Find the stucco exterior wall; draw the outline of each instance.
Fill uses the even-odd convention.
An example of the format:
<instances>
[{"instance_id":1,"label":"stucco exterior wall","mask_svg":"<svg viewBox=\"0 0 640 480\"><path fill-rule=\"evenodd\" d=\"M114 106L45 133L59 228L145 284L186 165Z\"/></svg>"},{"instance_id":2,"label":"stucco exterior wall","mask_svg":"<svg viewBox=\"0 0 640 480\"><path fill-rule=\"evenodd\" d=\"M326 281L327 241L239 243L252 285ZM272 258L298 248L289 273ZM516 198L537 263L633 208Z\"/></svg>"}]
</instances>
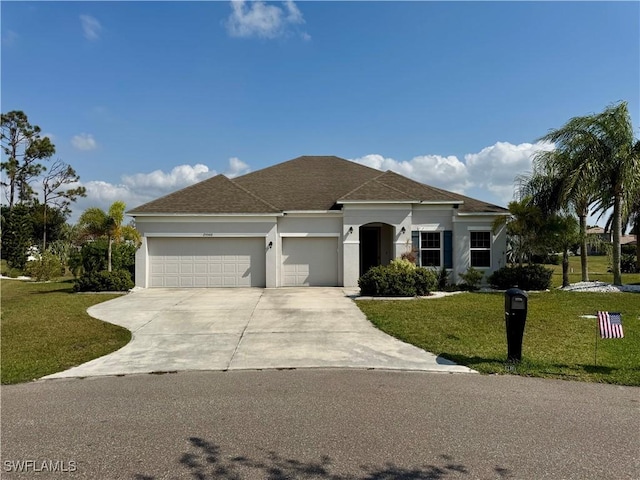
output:
<instances>
[{"instance_id":1,"label":"stucco exterior wall","mask_svg":"<svg viewBox=\"0 0 640 480\"><path fill-rule=\"evenodd\" d=\"M454 266L452 278L453 282L458 283L460 279L459 275L466 272L470 264L470 231L487 231L491 232L491 268L477 268L484 272L483 283L486 283L487 278L492 272L505 265L506 243L506 234L504 228L496 232L492 232L492 224L495 217L491 216L477 216L459 216L454 219L453 236L453 261Z\"/></svg>"},{"instance_id":2,"label":"stucco exterior wall","mask_svg":"<svg viewBox=\"0 0 640 480\"><path fill-rule=\"evenodd\" d=\"M357 286L357 282L360 275L360 248L359 227L371 223L385 223L395 228L392 236L393 242L393 251L392 258L398 258L406 249L411 240L411 217L412 211L411 204L348 204L343 206L343 221L344 255L343 259L344 285L350 287ZM400 233L403 226L406 233Z\"/></svg>"}]
</instances>

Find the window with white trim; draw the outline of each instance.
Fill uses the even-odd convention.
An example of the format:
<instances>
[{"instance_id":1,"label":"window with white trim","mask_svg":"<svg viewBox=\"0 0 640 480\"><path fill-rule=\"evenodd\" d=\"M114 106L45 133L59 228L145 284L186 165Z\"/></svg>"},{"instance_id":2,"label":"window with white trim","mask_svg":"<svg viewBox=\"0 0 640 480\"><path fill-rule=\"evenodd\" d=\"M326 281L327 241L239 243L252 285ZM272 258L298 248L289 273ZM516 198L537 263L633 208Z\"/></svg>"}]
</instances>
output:
<instances>
[{"instance_id":1,"label":"window with white trim","mask_svg":"<svg viewBox=\"0 0 640 480\"><path fill-rule=\"evenodd\" d=\"M420 232L420 266L425 266L441 267L441 247L442 245L440 232Z\"/></svg>"},{"instance_id":2,"label":"window with white trim","mask_svg":"<svg viewBox=\"0 0 640 480\"><path fill-rule=\"evenodd\" d=\"M470 261L471 267L484 268L491 267L491 231L470 231Z\"/></svg>"}]
</instances>

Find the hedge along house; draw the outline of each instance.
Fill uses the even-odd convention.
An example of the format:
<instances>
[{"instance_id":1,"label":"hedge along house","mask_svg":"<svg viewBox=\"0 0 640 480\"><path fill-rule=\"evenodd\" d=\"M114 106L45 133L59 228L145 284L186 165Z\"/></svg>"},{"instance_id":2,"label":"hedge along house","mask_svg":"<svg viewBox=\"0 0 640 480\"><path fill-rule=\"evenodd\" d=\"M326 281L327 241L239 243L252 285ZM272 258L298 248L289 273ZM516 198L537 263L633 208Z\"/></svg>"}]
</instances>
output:
<instances>
[{"instance_id":1,"label":"hedge along house","mask_svg":"<svg viewBox=\"0 0 640 480\"><path fill-rule=\"evenodd\" d=\"M373 266L387 263L413 248L417 254L419 265L450 269L453 282L471 266L489 273L505 264L506 237L504 231L492 233L492 224L495 219L508 213L504 208L422 184L390 171L384 172L333 156L304 156L232 179L218 175L128 211L142 236L142 244L136 255L136 285L141 287L222 287L357 286L359 276Z\"/></svg>"}]
</instances>

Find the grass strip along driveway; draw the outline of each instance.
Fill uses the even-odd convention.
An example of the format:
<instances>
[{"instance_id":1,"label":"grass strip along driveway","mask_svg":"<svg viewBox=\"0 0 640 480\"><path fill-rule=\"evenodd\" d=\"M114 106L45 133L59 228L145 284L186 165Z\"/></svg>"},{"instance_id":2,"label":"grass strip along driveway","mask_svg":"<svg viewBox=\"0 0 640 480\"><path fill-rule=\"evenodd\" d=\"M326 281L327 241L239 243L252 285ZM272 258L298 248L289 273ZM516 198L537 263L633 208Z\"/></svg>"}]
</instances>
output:
<instances>
[{"instance_id":1,"label":"grass strip along driveway","mask_svg":"<svg viewBox=\"0 0 640 480\"><path fill-rule=\"evenodd\" d=\"M640 293L590 293L554 291L529 294L528 313L523 344L523 362L514 368L506 364L506 338L504 318L504 295L500 293L463 293L442 298L407 301L357 301L358 305L375 326L394 337L484 373L514 373L526 376L557 378L628 385L640 385ZM594 365L594 350L596 342L597 328L595 319L580 318L581 315L594 315L599 310L622 312L625 339L597 339L597 366Z\"/></svg>"},{"instance_id":2,"label":"grass strip along driveway","mask_svg":"<svg viewBox=\"0 0 640 480\"><path fill-rule=\"evenodd\" d=\"M1 383L8 384L29 381L80 364L118 349L129 342L131 335L127 329L94 319L86 313L86 309L95 304L117 297L117 295L93 294L73 294L73 282L34 283L15 280L2 280L1 285Z\"/></svg>"}]
</instances>

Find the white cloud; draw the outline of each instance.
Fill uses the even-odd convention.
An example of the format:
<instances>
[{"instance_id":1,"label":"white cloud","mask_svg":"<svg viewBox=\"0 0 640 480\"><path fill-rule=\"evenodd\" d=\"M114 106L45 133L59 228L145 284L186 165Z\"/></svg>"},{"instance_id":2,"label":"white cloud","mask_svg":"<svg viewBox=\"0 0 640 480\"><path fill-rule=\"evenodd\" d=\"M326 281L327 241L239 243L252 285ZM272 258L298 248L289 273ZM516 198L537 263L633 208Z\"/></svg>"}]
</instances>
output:
<instances>
[{"instance_id":1,"label":"white cloud","mask_svg":"<svg viewBox=\"0 0 640 480\"><path fill-rule=\"evenodd\" d=\"M456 192L461 193L469 186L467 169L464 163L460 162L456 156L423 155L415 157L408 161L400 161L374 154L358 158L353 161L383 171L390 170L423 183Z\"/></svg>"},{"instance_id":2,"label":"white cloud","mask_svg":"<svg viewBox=\"0 0 640 480\"><path fill-rule=\"evenodd\" d=\"M251 168L247 164L236 157L229 158L229 167L224 174L229 178L233 178L238 176L243 175L249 172Z\"/></svg>"},{"instance_id":3,"label":"white cloud","mask_svg":"<svg viewBox=\"0 0 640 480\"><path fill-rule=\"evenodd\" d=\"M137 173L130 175L123 175L119 184L96 180L78 183L86 188L87 197L78 199L72 206L73 211L69 222L75 223L83 211L90 207L98 207L106 211L115 200L123 200L129 209L130 209L214 176L218 173L202 163L194 165L180 165L173 168L168 172L158 170L148 173ZM246 173L250 170L250 166L233 156L229 161L229 168L226 175L231 177Z\"/></svg>"},{"instance_id":4,"label":"white cloud","mask_svg":"<svg viewBox=\"0 0 640 480\"><path fill-rule=\"evenodd\" d=\"M80 20L83 31L85 38L91 41L99 40L102 29L101 24L95 17L88 15L80 15Z\"/></svg>"},{"instance_id":5,"label":"white cloud","mask_svg":"<svg viewBox=\"0 0 640 480\"><path fill-rule=\"evenodd\" d=\"M267 4L263 1L259 0L249 2L242 0L233 0L231 4L232 12L226 22L227 31L231 36L244 38L257 37L270 39L286 35L290 32L291 27L305 23L303 16L294 2L290 0L284 2L282 7L271 4ZM308 40L312 37L306 32L298 32L303 39Z\"/></svg>"},{"instance_id":6,"label":"white cloud","mask_svg":"<svg viewBox=\"0 0 640 480\"><path fill-rule=\"evenodd\" d=\"M6 30L6 31L2 33L1 41L2 39L2 45L6 47L12 45L18 40L19 36L16 31L10 30Z\"/></svg>"},{"instance_id":7,"label":"white cloud","mask_svg":"<svg viewBox=\"0 0 640 480\"><path fill-rule=\"evenodd\" d=\"M507 203L513 198L516 176L530 172L532 168L532 158L535 153L542 150L552 150L553 144L539 142L535 144L525 143L516 145L506 142L498 142L494 145L485 148L477 153L465 155L465 162L470 176L473 180L474 186L490 191Z\"/></svg>"},{"instance_id":8,"label":"white cloud","mask_svg":"<svg viewBox=\"0 0 640 480\"><path fill-rule=\"evenodd\" d=\"M478 197L477 192L486 192L485 198L493 197L497 201L505 205L513 199L515 180L516 176L530 171L533 156L537 151L553 149L553 145L548 143L525 143L517 145L506 142L499 142L476 153L465 154L463 163L455 156L424 155L416 156L409 160L397 160L376 154L366 155L352 161L384 171L390 170L425 184L463 194Z\"/></svg>"},{"instance_id":9,"label":"white cloud","mask_svg":"<svg viewBox=\"0 0 640 480\"><path fill-rule=\"evenodd\" d=\"M86 151L93 150L97 148L97 143L94 138L92 134L82 133L71 138L71 142L72 146L76 149Z\"/></svg>"},{"instance_id":10,"label":"white cloud","mask_svg":"<svg viewBox=\"0 0 640 480\"><path fill-rule=\"evenodd\" d=\"M141 192L154 196L159 196L185 187L206 179L216 174L215 170L211 170L206 165L200 164L194 165L180 165L173 168L170 172L166 173L161 170L156 170L150 173L138 173L131 175L124 175L122 179L124 186L134 191Z\"/></svg>"}]
</instances>

